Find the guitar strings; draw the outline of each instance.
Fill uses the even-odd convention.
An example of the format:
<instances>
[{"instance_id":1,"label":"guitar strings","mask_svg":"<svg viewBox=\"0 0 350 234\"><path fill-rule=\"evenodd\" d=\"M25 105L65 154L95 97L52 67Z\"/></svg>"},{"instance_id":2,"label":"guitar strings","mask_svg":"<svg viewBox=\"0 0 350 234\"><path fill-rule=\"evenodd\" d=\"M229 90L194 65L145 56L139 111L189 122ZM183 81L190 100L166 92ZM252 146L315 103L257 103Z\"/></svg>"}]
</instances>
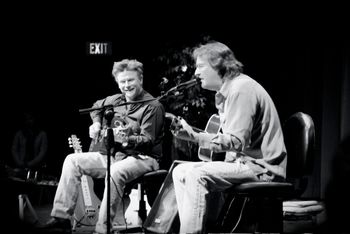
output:
<instances>
[{"instance_id":1,"label":"guitar strings","mask_svg":"<svg viewBox=\"0 0 350 234\"><path fill-rule=\"evenodd\" d=\"M96 226L94 225L90 225L82 222L82 220L86 217L85 213L79 220L74 216L74 220L75 220L77 225L86 226ZM118 196L120 197L122 201L123 213L124 215L125 211L125 205L124 201L123 196L121 196L118 190L119 189L116 189L117 191ZM123 216L125 223L125 227L126 229L124 230L128 230L128 226L127 221L125 215ZM115 187L117 188L116 182L114 181L113 177L110 176Z\"/></svg>"}]
</instances>

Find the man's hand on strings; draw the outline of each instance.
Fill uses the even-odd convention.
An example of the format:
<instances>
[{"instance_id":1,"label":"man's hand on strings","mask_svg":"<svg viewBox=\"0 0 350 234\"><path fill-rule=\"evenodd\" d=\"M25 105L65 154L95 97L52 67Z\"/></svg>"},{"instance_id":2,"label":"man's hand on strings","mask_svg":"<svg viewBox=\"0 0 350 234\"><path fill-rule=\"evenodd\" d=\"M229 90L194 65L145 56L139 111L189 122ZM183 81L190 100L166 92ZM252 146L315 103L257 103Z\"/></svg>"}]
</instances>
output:
<instances>
[{"instance_id":1,"label":"man's hand on strings","mask_svg":"<svg viewBox=\"0 0 350 234\"><path fill-rule=\"evenodd\" d=\"M114 128L113 127L114 137L114 141L117 142L121 143L123 147L126 147L134 145L129 143L133 143L133 136L137 136L140 135L141 131L140 125L136 122L130 122L124 125L119 125L118 127Z\"/></svg>"},{"instance_id":2,"label":"man's hand on strings","mask_svg":"<svg viewBox=\"0 0 350 234\"><path fill-rule=\"evenodd\" d=\"M99 136L101 129L101 123L97 122L94 122L91 126L90 124L89 130L89 134L90 138L95 139Z\"/></svg>"}]
</instances>

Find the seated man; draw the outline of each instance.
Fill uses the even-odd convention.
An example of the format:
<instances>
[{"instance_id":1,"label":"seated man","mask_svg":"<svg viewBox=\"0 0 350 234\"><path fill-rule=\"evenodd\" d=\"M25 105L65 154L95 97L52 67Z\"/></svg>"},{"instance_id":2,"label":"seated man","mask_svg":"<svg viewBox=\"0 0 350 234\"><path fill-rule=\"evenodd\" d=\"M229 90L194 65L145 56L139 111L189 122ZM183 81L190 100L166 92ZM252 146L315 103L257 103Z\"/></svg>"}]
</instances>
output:
<instances>
[{"instance_id":1,"label":"seated man","mask_svg":"<svg viewBox=\"0 0 350 234\"><path fill-rule=\"evenodd\" d=\"M221 192L237 183L252 181L260 181L283 180L286 174L286 151L279 116L272 100L264 88L257 82L248 76L242 73L242 65L235 57L233 52L224 44L217 42L211 42L196 49L193 54L196 61L195 75L201 79L201 86L205 89L216 91L215 101L219 113L222 133L217 134L203 133L197 133L182 118L181 122L182 127L175 134L180 136L187 135L200 146L215 152L226 152L225 161L205 162L189 162L178 165L173 171L173 178L176 198L180 220L180 233L205 233L206 224L210 216L215 217L216 210L208 211L209 203L214 192ZM216 208L220 207L219 200L215 200Z\"/></svg>"},{"instance_id":2,"label":"seated man","mask_svg":"<svg viewBox=\"0 0 350 234\"><path fill-rule=\"evenodd\" d=\"M27 171L36 171L42 168L47 157L48 147L48 137L46 132L40 125L37 120L38 116L37 114L31 111L25 111L23 114L23 126L15 133L12 144L12 153L14 165L14 169L15 175L23 179L27 176Z\"/></svg>"},{"instance_id":3,"label":"seated man","mask_svg":"<svg viewBox=\"0 0 350 234\"><path fill-rule=\"evenodd\" d=\"M147 92L143 88L143 66L139 61L126 59L119 62L115 62L112 73L122 93L107 97L94 103L91 114L93 123L90 127L90 135L94 143L90 150L95 152L77 153L68 155L64 162L60 179L56 193L51 214L52 218L44 227L44 229L55 229L60 228L66 231L71 230L71 223L70 219L74 212L76 204L82 175L88 175L95 178L102 178L106 176L107 151L104 141L106 130L106 114L115 113L111 122L114 132L115 143L111 150L112 154L110 171L111 175L110 180L106 179L110 184L110 221L117 225L125 225L124 213L126 209L122 201L125 184L148 172L159 169L159 161L162 155L162 149L163 125L165 114L163 106ZM99 217L95 229L96 233L107 233L107 187L106 185L99 213ZM113 112L99 107L113 105ZM126 102L136 102L123 105L118 105Z\"/></svg>"}]
</instances>

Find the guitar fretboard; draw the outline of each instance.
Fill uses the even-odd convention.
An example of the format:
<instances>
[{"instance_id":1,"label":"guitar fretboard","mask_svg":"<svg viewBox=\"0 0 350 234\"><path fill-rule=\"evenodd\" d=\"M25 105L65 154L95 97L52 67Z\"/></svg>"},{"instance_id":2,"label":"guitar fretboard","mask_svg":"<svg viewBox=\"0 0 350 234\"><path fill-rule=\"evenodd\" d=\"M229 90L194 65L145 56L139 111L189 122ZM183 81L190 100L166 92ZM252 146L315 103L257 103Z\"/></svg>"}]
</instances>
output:
<instances>
[{"instance_id":1,"label":"guitar fretboard","mask_svg":"<svg viewBox=\"0 0 350 234\"><path fill-rule=\"evenodd\" d=\"M92 201L91 197L88 183L87 178L86 174L85 176L84 174L81 178L81 183L83 196L85 205L89 207L92 206Z\"/></svg>"},{"instance_id":2,"label":"guitar fretboard","mask_svg":"<svg viewBox=\"0 0 350 234\"><path fill-rule=\"evenodd\" d=\"M88 180L86 175L83 175L81 178L81 184L83 196L84 202L86 207L91 207L92 205L92 201L90 193L89 185ZM76 135L72 135L70 139L69 140L71 145L74 149L74 152L77 153L82 153L82 150L80 142Z\"/></svg>"}]
</instances>

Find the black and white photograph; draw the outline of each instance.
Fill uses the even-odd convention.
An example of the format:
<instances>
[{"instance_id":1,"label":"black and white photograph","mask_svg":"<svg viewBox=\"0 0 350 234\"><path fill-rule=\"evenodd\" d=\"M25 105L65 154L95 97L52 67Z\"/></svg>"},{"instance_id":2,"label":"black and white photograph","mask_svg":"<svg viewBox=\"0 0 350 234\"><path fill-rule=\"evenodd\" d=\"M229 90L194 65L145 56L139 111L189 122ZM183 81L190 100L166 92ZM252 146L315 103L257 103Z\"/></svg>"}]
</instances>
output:
<instances>
[{"instance_id":1,"label":"black and white photograph","mask_svg":"<svg viewBox=\"0 0 350 234\"><path fill-rule=\"evenodd\" d=\"M171 10L149 5L150 10L121 5L114 10L108 5L83 6L78 13L71 8L43 10L11 10L13 14L2 22L2 99L1 124L3 153L0 159L2 210L0 228L9 233L43 234L48 233L260 233L350 233L350 196L348 186L350 175L350 54L349 21L344 8L324 5L322 9L303 6L247 7L217 2L222 10L195 8L179 4Z\"/></svg>"}]
</instances>

